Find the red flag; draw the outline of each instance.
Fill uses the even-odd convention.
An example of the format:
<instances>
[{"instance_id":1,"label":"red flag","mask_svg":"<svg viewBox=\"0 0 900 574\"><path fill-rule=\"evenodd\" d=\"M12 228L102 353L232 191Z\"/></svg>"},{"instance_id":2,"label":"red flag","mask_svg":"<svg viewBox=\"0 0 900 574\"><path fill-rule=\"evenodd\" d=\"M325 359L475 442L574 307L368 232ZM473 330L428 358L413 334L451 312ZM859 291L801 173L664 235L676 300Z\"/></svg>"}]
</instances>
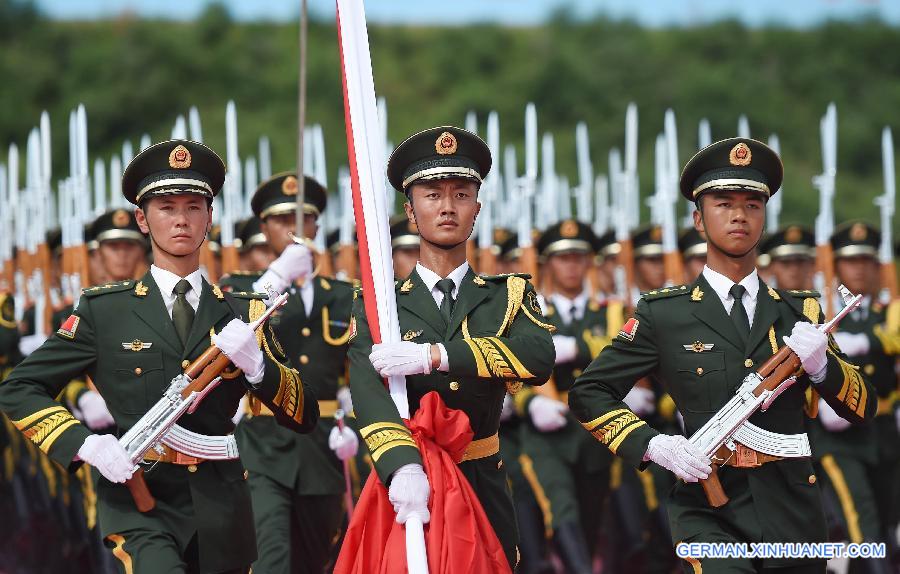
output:
<instances>
[{"instance_id":1,"label":"red flag","mask_svg":"<svg viewBox=\"0 0 900 574\"><path fill-rule=\"evenodd\" d=\"M430 392L423 397L411 421L406 421L419 448L432 490L429 505L431 520L425 527L428 567L430 574L507 573L511 571L503 549L473 489L457 465L473 437L468 417L463 411L447 408L437 392ZM375 472L371 473L361 495L338 558L334 574L393 574L406 572L405 534L402 526L395 521L396 515L388 499L387 491Z\"/></svg>"}]
</instances>

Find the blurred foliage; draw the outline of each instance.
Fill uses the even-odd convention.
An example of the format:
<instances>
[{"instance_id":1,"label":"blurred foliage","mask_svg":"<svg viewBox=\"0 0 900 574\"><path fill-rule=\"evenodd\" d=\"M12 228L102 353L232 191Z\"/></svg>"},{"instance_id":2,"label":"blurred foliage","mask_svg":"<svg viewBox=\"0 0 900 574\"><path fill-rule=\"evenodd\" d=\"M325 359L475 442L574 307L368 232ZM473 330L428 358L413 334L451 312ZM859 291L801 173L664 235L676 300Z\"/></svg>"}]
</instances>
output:
<instances>
[{"instance_id":1,"label":"blurred foliage","mask_svg":"<svg viewBox=\"0 0 900 574\"><path fill-rule=\"evenodd\" d=\"M786 171L783 219L811 223L819 200L809 180L821 167L818 121L830 101L837 103L839 122L837 218L859 217L878 221L871 199L882 190L880 131L886 125L900 129L900 58L900 31L878 21L830 22L813 29L748 28L732 20L694 28L646 29L633 23L603 19L574 21L562 11L543 27L517 28L486 24L462 27L369 26L376 89L387 99L390 138L396 143L417 130L444 123L462 125L467 110L477 111L482 129L489 110L500 112L502 143L516 143L521 163L525 103L536 102L540 129L555 134L558 170L575 183L574 127L581 119L588 123L595 171L606 172L608 149L624 145L624 111L630 101L638 103L640 115L640 167L642 196L653 192L653 140L662 127L664 110L670 106L677 113L682 164L697 148L697 122L709 118L714 140L735 135L738 115L748 115L753 136L764 140L775 131L780 136ZM195 104L201 112L205 141L224 156L224 109L229 98L237 103L241 156L255 155L259 135L271 137L275 173L294 164L297 104L297 24L235 23L224 6L213 4L194 22L178 22L119 17L115 20L75 22L46 20L26 1L0 0L0 146L15 141L23 151L27 133L45 108L52 116L55 175L68 174L67 121L69 111L81 101L88 108L90 155L108 158L128 138L136 145L145 131L156 140L167 138L176 116ZM308 119L324 127L330 183L346 156L339 60L334 21L324 20L309 24Z\"/></svg>"}]
</instances>

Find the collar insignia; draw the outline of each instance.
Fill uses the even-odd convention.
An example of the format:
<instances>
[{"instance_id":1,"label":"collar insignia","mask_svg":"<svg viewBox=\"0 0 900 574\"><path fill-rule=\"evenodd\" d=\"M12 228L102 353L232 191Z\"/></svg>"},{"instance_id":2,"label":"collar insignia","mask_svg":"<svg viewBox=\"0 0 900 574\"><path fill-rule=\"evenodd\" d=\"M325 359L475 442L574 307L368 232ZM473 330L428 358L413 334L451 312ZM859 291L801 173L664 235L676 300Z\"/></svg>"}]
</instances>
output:
<instances>
[{"instance_id":1,"label":"collar insignia","mask_svg":"<svg viewBox=\"0 0 900 574\"><path fill-rule=\"evenodd\" d=\"M695 286L691 294L691 300L694 301L701 301L703 297L704 293L700 288L699 286Z\"/></svg>"},{"instance_id":2,"label":"collar insignia","mask_svg":"<svg viewBox=\"0 0 900 574\"><path fill-rule=\"evenodd\" d=\"M140 280L136 285L134 291L134 295L141 297L145 297L148 293L148 288Z\"/></svg>"}]
</instances>

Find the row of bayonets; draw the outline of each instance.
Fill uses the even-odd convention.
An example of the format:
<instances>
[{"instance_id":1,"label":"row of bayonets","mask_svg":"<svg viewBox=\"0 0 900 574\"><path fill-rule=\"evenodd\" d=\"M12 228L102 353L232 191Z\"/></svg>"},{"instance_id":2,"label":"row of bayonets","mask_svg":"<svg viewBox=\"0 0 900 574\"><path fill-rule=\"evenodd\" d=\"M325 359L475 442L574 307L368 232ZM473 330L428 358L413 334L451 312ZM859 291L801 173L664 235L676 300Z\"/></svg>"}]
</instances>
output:
<instances>
[{"instance_id":1,"label":"row of bayonets","mask_svg":"<svg viewBox=\"0 0 900 574\"><path fill-rule=\"evenodd\" d=\"M541 229L571 217L590 225L598 235L614 229L617 239L625 240L640 223L639 179L637 166L638 116L635 103L626 108L624 153L615 147L608 153L608 174L595 173L591 158L587 125L581 121L575 129L578 182L573 190L567 177L556 173L554 136L546 131L538 141L537 108L530 102L525 109L524 173L518 170L516 145L505 144L501 156L499 117L496 112L488 113L484 135L496 165L485 181L480 196L483 206L477 229L478 248L490 248L494 229L501 227L517 231L521 247L531 247L533 228ZM46 111L28 137L24 189L19 186L19 153L16 144L10 144L7 164L0 163L0 260L11 262L14 247L21 252L35 253L51 228L61 227L63 248L83 244L84 225L109 208L130 208L121 193L121 173L134 155L130 140L123 143L121 153L109 157L108 170L103 158L95 158L92 178L89 171L87 143L87 117L83 104L69 114L69 176L58 181L55 199L51 188L50 121ZM226 182L215 204L214 216L222 231L221 244L228 247L234 242L234 223L251 215L250 199L258 184L272 176L270 143L265 135L258 140L258 158L251 155L242 160L239 152L236 105L230 101L226 107ZM689 202L678 219L680 160L674 111L665 111L663 131L656 136L654 152L655 193L645 199L652 224L661 226L664 252L677 251L678 228L690 227L693 207ZM816 244L825 246L834 229L833 203L837 165L837 112L832 103L819 123L824 171L812 179L821 199L815 226ZM323 249L326 234L338 228L341 245L354 242L349 170L345 166L338 169L337 192L333 193L315 244ZM885 127L882 136L885 192L875 200L880 212L882 262L893 261L891 229L895 202L894 160L891 130ZM304 172L328 187L323 129L318 124L305 129ZM193 106L186 117L177 116L170 137L204 141L199 111ZM36 295L44 288L42 276L34 273L16 278L16 292ZM778 229L783 192L774 195L767 205L767 230ZM378 101L379 121L387 155L394 149L387 136L387 108L383 98ZM698 150L712 142L709 121L702 119L698 129ZM465 119L466 130L479 133L477 114L470 112ZM741 115L737 128L740 137L750 137L749 121ZM81 285L63 284L66 294L78 294ZM779 137L772 134L767 143L780 153ZM140 150L152 144L149 134L140 137ZM389 206L397 205L391 196Z\"/></svg>"}]
</instances>

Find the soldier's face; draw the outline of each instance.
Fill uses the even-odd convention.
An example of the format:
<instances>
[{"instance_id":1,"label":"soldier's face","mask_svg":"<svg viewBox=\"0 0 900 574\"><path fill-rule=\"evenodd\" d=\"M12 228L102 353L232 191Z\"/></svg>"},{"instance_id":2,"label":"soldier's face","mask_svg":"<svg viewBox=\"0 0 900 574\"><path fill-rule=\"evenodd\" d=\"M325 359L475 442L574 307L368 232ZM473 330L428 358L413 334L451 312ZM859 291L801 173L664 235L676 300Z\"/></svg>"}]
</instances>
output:
<instances>
[{"instance_id":1,"label":"soldier's face","mask_svg":"<svg viewBox=\"0 0 900 574\"><path fill-rule=\"evenodd\" d=\"M409 191L411 201L404 205L410 222L416 224L423 241L445 249L454 247L466 241L470 236L481 206L477 199L478 187L474 182L459 178L452 178L442 180L430 181L414 184Z\"/></svg>"},{"instance_id":2,"label":"soldier's face","mask_svg":"<svg viewBox=\"0 0 900 574\"><path fill-rule=\"evenodd\" d=\"M409 276L414 268L419 258L420 253L419 246L414 247L401 247L393 249L392 255L395 277L400 278L405 278Z\"/></svg>"},{"instance_id":3,"label":"soldier's face","mask_svg":"<svg viewBox=\"0 0 900 574\"><path fill-rule=\"evenodd\" d=\"M702 196L702 214L698 211L694 211L694 222L696 230L706 234L709 245L729 257L742 258L752 253L760 238L765 221L765 202L758 193L741 191L713 191Z\"/></svg>"},{"instance_id":4,"label":"soldier's face","mask_svg":"<svg viewBox=\"0 0 900 574\"><path fill-rule=\"evenodd\" d=\"M835 270L838 278L852 293L875 294L879 288L879 266L877 260L873 257L867 256L839 257L835 263Z\"/></svg>"},{"instance_id":5,"label":"soldier's face","mask_svg":"<svg viewBox=\"0 0 900 574\"><path fill-rule=\"evenodd\" d=\"M98 250L104 267L110 281L118 281L135 278L140 265L144 259L145 249L143 244L130 240L110 240L101 242Z\"/></svg>"},{"instance_id":6,"label":"soldier's face","mask_svg":"<svg viewBox=\"0 0 900 574\"><path fill-rule=\"evenodd\" d=\"M635 260L635 269L636 281L640 290L644 291L652 289L659 289L665 285L665 268L663 256L652 256L650 257L641 257Z\"/></svg>"},{"instance_id":7,"label":"soldier's face","mask_svg":"<svg viewBox=\"0 0 900 574\"><path fill-rule=\"evenodd\" d=\"M590 254L574 252L552 255L548 257L546 265L551 274L555 287L565 294L579 294L583 288L590 262Z\"/></svg>"},{"instance_id":8,"label":"soldier's face","mask_svg":"<svg viewBox=\"0 0 900 574\"><path fill-rule=\"evenodd\" d=\"M252 271L265 271L276 258L273 250L267 245L256 245L240 256L243 270Z\"/></svg>"},{"instance_id":9,"label":"soldier's face","mask_svg":"<svg viewBox=\"0 0 900 574\"><path fill-rule=\"evenodd\" d=\"M796 290L808 289L812 288L815 263L812 258L804 257L790 257L784 258L774 259L770 265L769 270L774 277L778 287L783 289Z\"/></svg>"},{"instance_id":10,"label":"soldier's face","mask_svg":"<svg viewBox=\"0 0 900 574\"><path fill-rule=\"evenodd\" d=\"M279 214L271 215L261 222L261 230L272 248L276 256L280 255L288 245L292 244L291 234L296 234L296 217L294 213ZM318 229L318 221L316 216L312 214L304 214L303 236L312 239L316 236Z\"/></svg>"},{"instance_id":11,"label":"soldier's face","mask_svg":"<svg viewBox=\"0 0 900 574\"><path fill-rule=\"evenodd\" d=\"M206 237L211 225L212 208L204 197L194 194L152 197L135 211L136 220L142 232L149 235L153 244L167 253L178 257L190 255L198 250Z\"/></svg>"}]
</instances>

